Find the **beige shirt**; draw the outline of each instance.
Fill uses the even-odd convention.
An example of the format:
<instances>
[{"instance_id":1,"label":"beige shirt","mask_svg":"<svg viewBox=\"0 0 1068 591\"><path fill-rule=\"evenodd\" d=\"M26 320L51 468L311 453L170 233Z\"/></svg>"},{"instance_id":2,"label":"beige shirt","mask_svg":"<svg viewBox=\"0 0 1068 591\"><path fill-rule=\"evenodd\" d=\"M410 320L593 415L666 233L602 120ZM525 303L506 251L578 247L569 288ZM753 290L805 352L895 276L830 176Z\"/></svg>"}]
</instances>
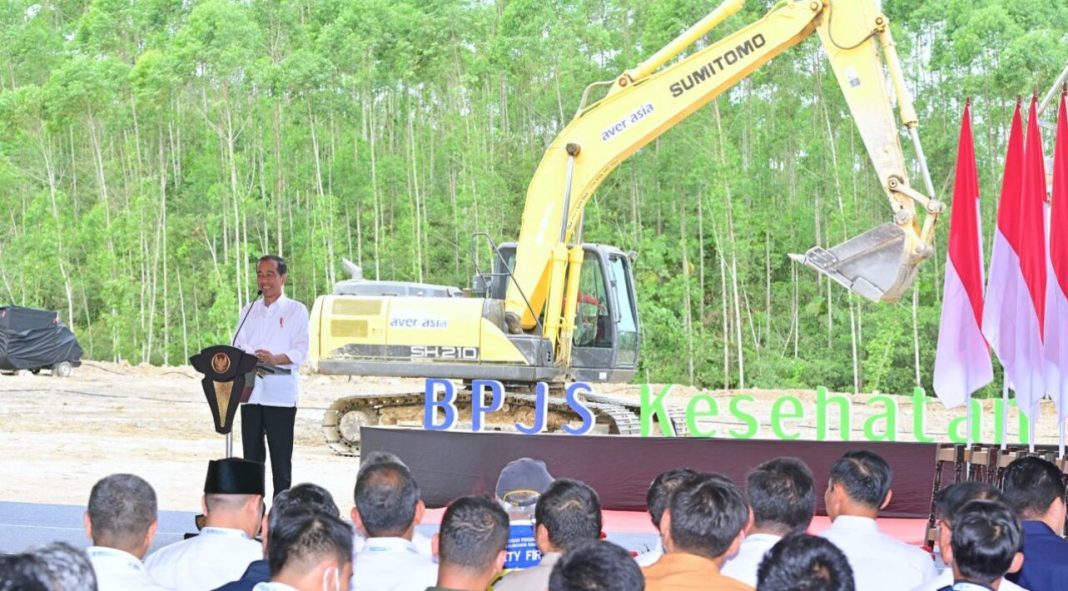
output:
<instances>
[{"instance_id":1,"label":"beige shirt","mask_svg":"<svg viewBox=\"0 0 1068 591\"><path fill-rule=\"evenodd\" d=\"M646 580L645 591L754 591L752 587L721 574L715 562L701 556L680 552L668 552L652 565L641 570Z\"/></svg>"},{"instance_id":2,"label":"beige shirt","mask_svg":"<svg viewBox=\"0 0 1068 591\"><path fill-rule=\"evenodd\" d=\"M544 554L538 565L524 569L511 571L493 585L494 591L546 591L551 573L554 566L560 559L562 554L553 552Z\"/></svg>"}]
</instances>

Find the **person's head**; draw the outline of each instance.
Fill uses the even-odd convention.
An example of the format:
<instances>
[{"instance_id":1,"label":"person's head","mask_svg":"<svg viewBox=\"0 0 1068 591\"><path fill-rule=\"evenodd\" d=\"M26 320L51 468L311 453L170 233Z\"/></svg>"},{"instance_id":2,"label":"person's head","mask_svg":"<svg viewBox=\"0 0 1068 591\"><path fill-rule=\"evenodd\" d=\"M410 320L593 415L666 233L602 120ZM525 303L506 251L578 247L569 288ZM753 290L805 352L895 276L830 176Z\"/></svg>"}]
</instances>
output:
<instances>
[{"instance_id":1,"label":"person's head","mask_svg":"<svg viewBox=\"0 0 1068 591\"><path fill-rule=\"evenodd\" d=\"M982 500L1006 503L1003 494L995 486L979 481L963 481L949 486L939 491L935 499L935 512L938 528L938 547L947 561L951 543L952 527L957 515L963 507L972 501Z\"/></svg>"},{"instance_id":2,"label":"person's head","mask_svg":"<svg viewBox=\"0 0 1068 591\"><path fill-rule=\"evenodd\" d=\"M680 483L696 475L695 471L689 468L676 468L660 473L651 483L646 494L647 508L654 526L659 530L662 515L667 506L671 495Z\"/></svg>"},{"instance_id":3,"label":"person's head","mask_svg":"<svg viewBox=\"0 0 1068 591\"><path fill-rule=\"evenodd\" d=\"M264 523L261 529L265 550L269 544L271 530L277 527L278 523L293 514L309 511L325 513L335 517L340 517L340 511L329 491L322 487L311 483L302 483L280 492L273 498L269 513L264 517Z\"/></svg>"},{"instance_id":4,"label":"person's head","mask_svg":"<svg viewBox=\"0 0 1068 591\"><path fill-rule=\"evenodd\" d=\"M390 452L382 451L373 451L366 454L365 456L361 455L359 467L357 471L357 479L370 467L378 464L387 463L394 463L408 468L407 464L398 456Z\"/></svg>"},{"instance_id":5,"label":"person's head","mask_svg":"<svg viewBox=\"0 0 1068 591\"><path fill-rule=\"evenodd\" d=\"M97 583L93 567L85 553L64 542L56 542L19 554L0 556L0 591L96 591Z\"/></svg>"},{"instance_id":6,"label":"person's head","mask_svg":"<svg viewBox=\"0 0 1068 591\"><path fill-rule=\"evenodd\" d=\"M841 515L849 515L875 517L879 511L888 505L892 496L891 490L892 474L891 468L883 458L872 452L864 450L849 451L836 461L832 467L825 499L827 511L832 520Z\"/></svg>"},{"instance_id":7,"label":"person's head","mask_svg":"<svg viewBox=\"0 0 1068 591\"><path fill-rule=\"evenodd\" d=\"M288 268L283 258L276 255L264 255L258 260L256 268L257 274L257 287L262 293L265 300L270 303L277 299L280 295L288 277Z\"/></svg>"},{"instance_id":8,"label":"person's head","mask_svg":"<svg viewBox=\"0 0 1068 591\"><path fill-rule=\"evenodd\" d=\"M535 535L538 547L544 552L554 551L567 552L582 541L599 540L602 526L602 518L601 509L597 493L585 483L569 479L557 479L538 499L534 514L536 526Z\"/></svg>"},{"instance_id":9,"label":"person's head","mask_svg":"<svg viewBox=\"0 0 1068 591\"><path fill-rule=\"evenodd\" d=\"M351 563L353 536L352 528L338 517L311 509L288 513L271 529L267 557L273 581L285 583L301 591L339 591L348 586L351 575Z\"/></svg>"},{"instance_id":10,"label":"person's head","mask_svg":"<svg viewBox=\"0 0 1068 591\"><path fill-rule=\"evenodd\" d=\"M204 486L203 509L207 526L239 529L251 536L255 536L260 527L264 509L265 471L263 464L237 458L227 458L210 461Z\"/></svg>"},{"instance_id":11,"label":"person's head","mask_svg":"<svg viewBox=\"0 0 1068 591\"><path fill-rule=\"evenodd\" d=\"M643 591L645 586L642 573L636 562L625 549L606 541L595 540L581 543L563 556L553 567L549 581L548 591Z\"/></svg>"},{"instance_id":12,"label":"person's head","mask_svg":"<svg viewBox=\"0 0 1068 591\"><path fill-rule=\"evenodd\" d=\"M130 474L113 474L100 480L92 487L84 519L84 527L93 544L125 551L139 558L143 558L151 544L157 527L157 497L151 485L140 477Z\"/></svg>"},{"instance_id":13,"label":"person's head","mask_svg":"<svg viewBox=\"0 0 1068 591\"><path fill-rule=\"evenodd\" d=\"M509 521L507 515L497 502L488 498L467 496L459 498L449 505L443 516L438 533L432 539L432 546L439 559L438 585L458 589L475 588L484 589L492 579L503 567L506 555L505 550L509 533Z\"/></svg>"},{"instance_id":14,"label":"person's head","mask_svg":"<svg viewBox=\"0 0 1068 591\"><path fill-rule=\"evenodd\" d=\"M854 591L855 585L852 570L847 559L841 550L825 538L802 533L788 536L776 543L764 556L758 566L756 591Z\"/></svg>"},{"instance_id":15,"label":"person's head","mask_svg":"<svg viewBox=\"0 0 1068 591\"><path fill-rule=\"evenodd\" d=\"M983 584L989 586L1000 579L1008 572L1019 569L1023 561L1023 555L1019 552L1022 540L1022 527L1019 519L1009 507L999 502L977 500L968 503L958 512L952 528L951 556L948 557L953 566L955 578Z\"/></svg>"},{"instance_id":16,"label":"person's head","mask_svg":"<svg viewBox=\"0 0 1068 591\"><path fill-rule=\"evenodd\" d=\"M795 458L784 457L767 461L753 469L747 476L747 495L754 519L754 530L781 536L805 532L808 528L815 512L815 487L812 473L805 463Z\"/></svg>"},{"instance_id":17,"label":"person's head","mask_svg":"<svg viewBox=\"0 0 1068 591\"><path fill-rule=\"evenodd\" d=\"M393 462L383 462L371 465L358 476L354 491L355 506L351 513L352 520L356 527L370 537L402 537L411 538L415 526L421 520L424 508L419 487L408 469L404 465Z\"/></svg>"},{"instance_id":18,"label":"person's head","mask_svg":"<svg viewBox=\"0 0 1068 591\"><path fill-rule=\"evenodd\" d=\"M666 552L683 552L722 562L736 553L744 536L744 531L749 519L749 509L742 494L730 480L718 474L699 474L680 484L670 499L668 507L661 519L660 531Z\"/></svg>"},{"instance_id":19,"label":"person's head","mask_svg":"<svg viewBox=\"0 0 1068 591\"><path fill-rule=\"evenodd\" d=\"M507 463L500 472L495 489L496 497L506 511L527 511L533 509L539 496L547 490L554 480L543 461L526 457L522 457Z\"/></svg>"},{"instance_id":20,"label":"person's head","mask_svg":"<svg viewBox=\"0 0 1068 591\"><path fill-rule=\"evenodd\" d=\"M1022 519L1029 520L1043 521L1058 533L1062 532L1065 519L1065 507L1063 499L1065 492L1061 471L1052 462L1036 457L1025 457L1013 461L1007 468L1003 476L1002 489L1006 500Z\"/></svg>"}]
</instances>

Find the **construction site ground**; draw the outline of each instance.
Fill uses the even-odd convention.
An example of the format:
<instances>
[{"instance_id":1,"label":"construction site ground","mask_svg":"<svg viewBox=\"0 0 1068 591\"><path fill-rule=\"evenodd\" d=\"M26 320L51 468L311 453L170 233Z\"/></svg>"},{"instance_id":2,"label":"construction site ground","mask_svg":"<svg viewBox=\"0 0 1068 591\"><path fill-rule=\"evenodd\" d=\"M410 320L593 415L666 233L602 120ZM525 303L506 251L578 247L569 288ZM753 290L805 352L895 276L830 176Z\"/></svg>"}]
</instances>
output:
<instances>
[{"instance_id":1,"label":"construction site ground","mask_svg":"<svg viewBox=\"0 0 1068 591\"><path fill-rule=\"evenodd\" d=\"M0 501L84 505L94 481L116 471L134 473L146 478L158 492L160 509L197 512L207 460L225 455L225 439L215 432L198 376L191 367L158 367L96 362L87 362L68 378L26 374L0 376L0 471L4 482L0 489ZM297 419L294 458L294 482L312 481L330 489L346 514L350 506L358 458L335 455L324 445L320 424L324 410L338 397L360 393L421 391L424 382L415 380L304 375ZM728 401L731 396L748 395L741 407L761 421L759 438L774 438L769 421L773 403L785 394L798 398L808 411L805 419L788 421L790 432L799 432L804 439L816 439L815 392L808 390L734 390L730 392L675 386L667 399L669 404L683 406L698 392L709 393L716 399L722 416L701 422L702 428L714 428L722 438L731 430L743 431L743 422L729 416ZM947 411L933 398L926 403L926 435L947 442L947 425L964 411ZM863 423L868 417L885 412L885 405L867 405L870 395L854 395L850 439L864 445ZM912 397L894 397L898 407L898 441L914 441ZM1057 443L1053 406L1046 404L1038 431L1040 443ZM599 386L598 392L638 400L638 385ZM994 441L992 401L984 402L984 441ZM1010 441L1019 438L1014 412L1009 421ZM239 427L234 437L234 454L241 455ZM402 422L416 422L422 411L398 418ZM835 424L836 410L829 415ZM829 435L838 440L837 430Z\"/></svg>"}]
</instances>

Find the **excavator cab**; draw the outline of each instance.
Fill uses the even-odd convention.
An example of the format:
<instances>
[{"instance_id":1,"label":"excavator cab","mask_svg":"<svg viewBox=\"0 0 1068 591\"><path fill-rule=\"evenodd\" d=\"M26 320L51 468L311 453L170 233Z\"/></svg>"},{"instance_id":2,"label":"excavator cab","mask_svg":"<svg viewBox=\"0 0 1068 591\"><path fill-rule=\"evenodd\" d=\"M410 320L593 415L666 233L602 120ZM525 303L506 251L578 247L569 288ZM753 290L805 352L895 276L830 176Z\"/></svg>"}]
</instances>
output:
<instances>
[{"instance_id":1,"label":"excavator cab","mask_svg":"<svg viewBox=\"0 0 1068 591\"><path fill-rule=\"evenodd\" d=\"M632 256L615 247L598 244L583 244L584 259L582 263L569 379L575 381L600 382L626 382L636 376L640 350L640 328L632 266ZM506 243L499 246L497 259L490 283L489 296L495 299L504 299L514 265L516 250L516 243Z\"/></svg>"}]
</instances>

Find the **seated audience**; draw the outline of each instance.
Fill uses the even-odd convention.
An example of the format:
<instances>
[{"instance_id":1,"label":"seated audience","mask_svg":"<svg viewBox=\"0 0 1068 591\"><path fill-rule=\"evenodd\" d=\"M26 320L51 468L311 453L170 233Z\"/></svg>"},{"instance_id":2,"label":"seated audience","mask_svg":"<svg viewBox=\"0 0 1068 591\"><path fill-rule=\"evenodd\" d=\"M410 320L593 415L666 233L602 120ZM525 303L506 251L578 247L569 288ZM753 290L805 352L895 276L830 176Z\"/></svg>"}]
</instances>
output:
<instances>
[{"instance_id":1,"label":"seated audience","mask_svg":"<svg viewBox=\"0 0 1068 591\"><path fill-rule=\"evenodd\" d=\"M284 489L274 496L269 514L264 517L261 524L261 532L264 555L268 557L271 532L293 516L310 511L323 513L335 517L340 517L340 512L329 491L317 485L309 483L302 483L288 489ZM257 583L270 581L271 575L269 561L265 558L250 563L244 574L238 580L219 587L216 591L251 591Z\"/></svg>"},{"instance_id":2,"label":"seated audience","mask_svg":"<svg viewBox=\"0 0 1068 591\"><path fill-rule=\"evenodd\" d=\"M800 533L784 537L767 552L758 567L756 591L853 591L857 589L849 563L842 551L827 539Z\"/></svg>"},{"instance_id":3,"label":"seated audience","mask_svg":"<svg viewBox=\"0 0 1068 591\"><path fill-rule=\"evenodd\" d=\"M55 542L23 553L4 556L0 554L0 591L97 591L97 584L92 565L85 553L64 542Z\"/></svg>"},{"instance_id":4,"label":"seated audience","mask_svg":"<svg viewBox=\"0 0 1068 591\"><path fill-rule=\"evenodd\" d=\"M812 474L807 465L799 459L783 457L770 460L756 467L747 475L747 496L753 516L753 522L748 531L737 555L727 561L722 570L723 574L753 586L757 584L757 569L764 555L782 538L789 535L803 533L808 529L815 511L815 488Z\"/></svg>"},{"instance_id":5,"label":"seated audience","mask_svg":"<svg viewBox=\"0 0 1068 591\"><path fill-rule=\"evenodd\" d=\"M508 516L496 501L482 497L462 497L449 505L442 519L439 531L431 540L439 560L436 586L428 587L426 591L485 591L493 580L503 568L509 531Z\"/></svg>"},{"instance_id":6,"label":"seated audience","mask_svg":"<svg viewBox=\"0 0 1068 591\"><path fill-rule=\"evenodd\" d=\"M209 461L202 502L203 511L206 516L205 526L199 535L164 547L151 554L145 562L151 577L162 586L182 591L200 591L212 589L239 578L251 562L261 559L263 555L262 544L254 539L261 524L264 502L264 464L236 458Z\"/></svg>"},{"instance_id":7,"label":"seated audience","mask_svg":"<svg viewBox=\"0 0 1068 591\"><path fill-rule=\"evenodd\" d=\"M602 517L600 503L596 492L584 483L568 479L558 479L538 498L535 510L535 540L542 557L538 565L506 574L500 581L494 584L494 591L544 591L548 584L550 575L556 562L574 547L584 542L600 540Z\"/></svg>"},{"instance_id":8,"label":"seated audience","mask_svg":"<svg viewBox=\"0 0 1068 591\"><path fill-rule=\"evenodd\" d=\"M1022 535L1020 522L1012 510L1002 503L982 500L969 502L957 514L952 529L950 551L948 556L953 572L953 583L942 587L943 591L974 589L999 589L1003 578L1009 570L1018 570L1024 558L1019 551Z\"/></svg>"},{"instance_id":9,"label":"seated audience","mask_svg":"<svg viewBox=\"0 0 1068 591\"><path fill-rule=\"evenodd\" d=\"M749 519L749 510L742 495L731 481L721 476L712 474L700 474L681 483L671 497L667 508L661 518L660 531L665 553L657 562L642 569L648 591L705 590L745 591L753 588L736 580L722 575L720 569L727 559L737 553L744 537L744 531Z\"/></svg>"},{"instance_id":10,"label":"seated audience","mask_svg":"<svg viewBox=\"0 0 1068 591\"><path fill-rule=\"evenodd\" d=\"M508 463L500 472L495 489L495 497L509 516L510 523L509 540L507 548L505 569L523 569L538 565L539 559L537 552L531 552L530 542L535 539L533 516L539 496L547 490L554 480L543 461L526 457L522 457Z\"/></svg>"},{"instance_id":11,"label":"seated audience","mask_svg":"<svg viewBox=\"0 0 1068 591\"><path fill-rule=\"evenodd\" d=\"M953 586L954 576L951 564L952 556L951 546L952 528L957 516L963 507L973 501L979 500L1006 503L1000 490L991 485L976 481L963 481L949 486L939 491L935 501L935 514L938 528L937 547L946 566L936 578L914 589L913 591L937 591L947 586ZM1005 579L1000 584L999 591L1023 591L1020 587Z\"/></svg>"},{"instance_id":12,"label":"seated audience","mask_svg":"<svg viewBox=\"0 0 1068 591\"><path fill-rule=\"evenodd\" d=\"M665 471L658 475L651 483L646 495L647 509L654 527L659 531L661 518L671 495L681 482L696 475L696 472L688 468L679 468ZM658 541L655 547L639 555L635 559L639 566L644 567L655 563L663 554L663 548L662 541Z\"/></svg>"},{"instance_id":13,"label":"seated audience","mask_svg":"<svg viewBox=\"0 0 1068 591\"><path fill-rule=\"evenodd\" d=\"M892 475L889 465L876 453L861 450L848 452L836 461L832 468L824 503L833 525L821 534L841 549L849 561L857 588L863 591L907 591L935 578L937 574L931 556L919 548L907 544L881 532L876 522L879 511L890 504Z\"/></svg>"},{"instance_id":14,"label":"seated audience","mask_svg":"<svg viewBox=\"0 0 1068 591\"><path fill-rule=\"evenodd\" d=\"M381 463L392 462L409 468L396 454L383 451L373 451L361 456L359 468L357 472L357 480L370 466ZM433 558L430 538L417 531L413 533L412 542L421 554ZM356 528L354 540L354 556L362 550L366 542L366 536Z\"/></svg>"},{"instance_id":15,"label":"seated audience","mask_svg":"<svg viewBox=\"0 0 1068 591\"><path fill-rule=\"evenodd\" d=\"M1052 462L1036 457L1026 457L1013 461L1007 468L1003 478L1002 488L1005 498L1023 521L1023 542L1022 551L1026 558L1019 572L1007 577L1020 586L1035 591L1068 590L1068 542L1062 538L1066 511L1064 500L1065 492L1061 471Z\"/></svg>"},{"instance_id":16,"label":"seated audience","mask_svg":"<svg viewBox=\"0 0 1068 591\"><path fill-rule=\"evenodd\" d=\"M272 577L269 583L259 583L253 588L257 591L341 591L348 588L348 582L352 573L352 527L336 517L320 511L308 510L288 514L271 533L271 542L268 549L268 559Z\"/></svg>"},{"instance_id":17,"label":"seated audience","mask_svg":"<svg viewBox=\"0 0 1068 591\"><path fill-rule=\"evenodd\" d=\"M151 485L140 477L130 474L114 474L101 479L92 487L84 520L84 527L93 545L88 548L87 553L94 569L99 591L140 590L163 590L150 577L142 561L155 535L158 523L156 494Z\"/></svg>"},{"instance_id":18,"label":"seated audience","mask_svg":"<svg viewBox=\"0 0 1068 591\"><path fill-rule=\"evenodd\" d=\"M412 541L415 528L422 518L424 507L418 485L406 467L394 462L382 462L368 466L358 478L354 490L355 505L351 513L353 524L366 538L365 546L353 558L353 570L360 575L351 582L353 591L382 591L410 589L422 589L433 584L437 576L437 567L431 558L419 552Z\"/></svg>"},{"instance_id":19,"label":"seated audience","mask_svg":"<svg viewBox=\"0 0 1068 591\"><path fill-rule=\"evenodd\" d=\"M548 591L643 591L645 587L643 575L638 565L626 550L610 542L597 540L584 542L569 550L553 567L548 585Z\"/></svg>"}]
</instances>

